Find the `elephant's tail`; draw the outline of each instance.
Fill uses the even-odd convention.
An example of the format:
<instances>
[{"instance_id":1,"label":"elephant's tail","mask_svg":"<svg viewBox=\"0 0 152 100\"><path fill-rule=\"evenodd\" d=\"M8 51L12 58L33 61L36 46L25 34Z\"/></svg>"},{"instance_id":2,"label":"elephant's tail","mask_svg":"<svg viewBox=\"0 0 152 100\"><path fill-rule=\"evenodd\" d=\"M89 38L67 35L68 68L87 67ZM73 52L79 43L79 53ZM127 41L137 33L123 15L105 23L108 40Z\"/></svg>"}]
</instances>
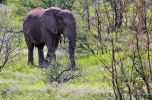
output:
<instances>
[{"instance_id":1,"label":"elephant's tail","mask_svg":"<svg viewBox=\"0 0 152 100\"><path fill-rule=\"evenodd\" d=\"M23 30L19 31L15 31L12 33L23 33L25 31Z\"/></svg>"},{"instance_id":2,"label":"elephant's tail","mask_svg":"<svg viewBox=\"0 0 152 100\"><path fill-rule=\"evenodd\" d=\"M23 33L24 31L25 30L17 31L10 30L10 31L7 32L16 33Z\"/></svg>"}]
</instances>

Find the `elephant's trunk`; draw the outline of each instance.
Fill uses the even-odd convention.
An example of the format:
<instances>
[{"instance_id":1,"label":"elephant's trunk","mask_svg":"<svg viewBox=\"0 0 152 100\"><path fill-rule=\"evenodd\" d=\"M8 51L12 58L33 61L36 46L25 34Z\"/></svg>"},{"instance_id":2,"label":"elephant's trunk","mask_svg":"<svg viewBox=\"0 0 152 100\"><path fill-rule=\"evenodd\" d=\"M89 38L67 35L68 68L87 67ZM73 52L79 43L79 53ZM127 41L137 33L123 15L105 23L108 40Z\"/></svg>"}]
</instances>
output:
<instances>
[{"instance_id":1,"label":"elephant's trunk","mask_svg":"<svg viewBox=\"0 0 152 100\"><path fill-rule=\"evenodd\" d=\"M69 40L69 52L70 64L70 68L74 69L76 66L75 61L75 57L73 56L75 56L74 52L75 52L76 41L76 37L70 37L68 38Z\"/></svg>"},{"instance_id":2,"label":"elephant's trunk","mask_svg":"<svg viewBox=\"0 0 152 100\"><path fill-rule=\"evenodd\" d=\"M68 38L69 46L69 51L70 65L70 69L76 69L75 59L74 55L75 57L75 53L76 39L76 24L75 19L72 13L70 13L72 12L68 10L64 10L61 14L61 16L63 23L62 22L63 30L63 36L66 38Z\"/></svg>"}]
</instances>

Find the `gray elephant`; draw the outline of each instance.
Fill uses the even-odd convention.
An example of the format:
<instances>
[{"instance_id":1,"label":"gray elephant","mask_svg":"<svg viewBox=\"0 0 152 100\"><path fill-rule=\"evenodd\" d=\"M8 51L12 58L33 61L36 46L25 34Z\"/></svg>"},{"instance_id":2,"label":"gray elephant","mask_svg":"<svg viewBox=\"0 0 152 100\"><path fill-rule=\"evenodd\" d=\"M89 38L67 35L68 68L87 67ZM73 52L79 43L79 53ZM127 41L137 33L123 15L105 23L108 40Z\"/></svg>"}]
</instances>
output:
<instances>
[{"instance_id":1,"label":"gray elephant","mask_svg":"<svg viewBox=\"0 0 152 100\"><path fill-rule=\"evenodd\" d=\"M33 52L34 46L38 48L39 61L39 65L40 65L51 60L56 57L55 51L56 51L61 35L61 34L66 38L68 39L69 47L69 52L70 64L69 69L73 69L72 70L76 68L75 59L74 55L76 42L76 24L75 19L71 11L67 10L63 10L59 8L55 7L51 7L47 9L40 8L36 8L28 12L25 18L23 25L24 34L26 43L28 48L28 64L33 64ZM46 45L48 49L48 50L45 60L44 58L43 47Z\"/></svg>"}]
</instances>

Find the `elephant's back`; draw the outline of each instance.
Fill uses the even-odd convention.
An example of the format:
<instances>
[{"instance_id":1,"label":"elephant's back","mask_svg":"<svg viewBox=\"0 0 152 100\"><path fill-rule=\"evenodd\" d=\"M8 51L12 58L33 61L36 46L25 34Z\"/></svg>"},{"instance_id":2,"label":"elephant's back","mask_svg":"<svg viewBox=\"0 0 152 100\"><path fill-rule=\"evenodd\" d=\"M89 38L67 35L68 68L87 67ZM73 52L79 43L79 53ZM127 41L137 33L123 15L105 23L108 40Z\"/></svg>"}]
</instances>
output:
<instances>
[{"instance_id":1,"label":"elephant's back","mask_svg":"<svg viewBox=\"0 0 152 100\"><path fill-rule=\"evenodd\" d=\"M33 9L27 13L25 19L32 19L41 17L45 10L44 8L39 7L34 9Z\"/></svg>"},{"instance_id":2,"label":"elephant's back","mask_svg":"<svg viewBox=\"0 0 152 100\"><path fill-rule=\"evenodd\" d=\"M23 27L24 31L29 31L31 32L29 33L34 33L31 31L35 31L35 29L39 28L40 20L40 18L44 12L45 9L38 7L40 8L36 8L32 10L27 13L23 23ZM27 33L29 32L25 32Z\"/></svg>"}]
</instances>

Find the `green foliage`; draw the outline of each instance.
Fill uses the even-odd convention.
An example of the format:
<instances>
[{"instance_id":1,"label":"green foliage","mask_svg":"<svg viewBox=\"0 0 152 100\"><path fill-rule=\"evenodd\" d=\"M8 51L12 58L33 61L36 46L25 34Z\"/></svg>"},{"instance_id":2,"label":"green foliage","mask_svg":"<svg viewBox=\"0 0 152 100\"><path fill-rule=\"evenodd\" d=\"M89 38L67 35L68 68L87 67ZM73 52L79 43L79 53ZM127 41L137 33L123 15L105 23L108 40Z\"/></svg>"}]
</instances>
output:
<instances>
[{"instance_id":1,"label":"green foliage","mask_svg":"<svg viewBox=\"0 0 152 100\"><path fill-rule=\"evenodd\" d=\"M57 5L56 4L56 0L41 0L43 3L43 7L47 7L45 8L50 7Z\"/></svg>"},{"instance_id":2,"label":"green foliage","mask_svg":"<svg viewBox=\"0 0 152 100\"><path fill-rule=\"evenodd\" d=\"M62 67L64 66L61 66L61 64L54 62L53 63L48 65L49 67L50 68L46 69L46 77L47 75L46 79L50 82L57 82L61 80L58 78L62 77L60 75L63 69Z\"/></svg>"},{"instance_id":3,"label":"green foliage","mask_svg":"<svg viewBox=\"0 0 152 100\"><path fill-rule=\"evenodd\" d=\"M17 6L15 7L17 8L16 11L13 12L17 13L14 15L23 16L24 16L26 12L33 8L40 7L44 4L42 2L38 0L33 0L35 1L31 0L20 0L15 2L17 3L13 5Z\"/></svg>"},{"instance_id":4,"label":"green foliage","mask_svg":"<svg viewBox=\"0 0 152 100\"><path fill-rule=\"evenodd\" d=\"M46 76L46 80L51 83L52 82L62 83L67 82L71 80L73 80L81 76L81 73L80 69L76 71L68 70L66 69L69 67L65 67L57 62L53 62L47 66L50 66L45 70Z\"/></svg>"}]
</instances>

